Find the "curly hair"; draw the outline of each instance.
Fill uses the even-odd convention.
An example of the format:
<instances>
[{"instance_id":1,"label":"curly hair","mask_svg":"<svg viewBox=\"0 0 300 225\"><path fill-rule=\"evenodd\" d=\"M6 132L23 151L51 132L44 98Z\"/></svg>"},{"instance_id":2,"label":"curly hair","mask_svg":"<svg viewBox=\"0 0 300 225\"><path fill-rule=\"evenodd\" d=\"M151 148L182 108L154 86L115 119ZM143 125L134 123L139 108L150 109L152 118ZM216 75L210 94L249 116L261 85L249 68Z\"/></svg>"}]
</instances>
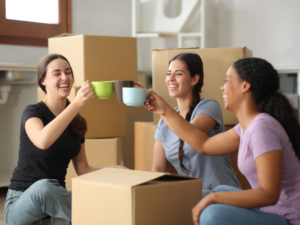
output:
<instances>
[{"instance_id":1,"label":"curly hair","mask_svg":"<svg viewBox=\"0 0 300 225\"><path fill-rule=\"evenodd\" d=\"M282 125L286 132L292 144L294 150L299 160L300 158L300 126L299 122L295 116L293 108L291 104L287 98L277 90L280 90L279 76L277 71L273 67L270 63L263 59L257 58L245 58L237 61L233 64L240 78L241 79L251 84L250 90L252 93L252 97L258 105L258 112L268 113L278 121Z\"/></svg>"},{"instance_id":2,"label":"curly hair","mask_svg":"<svg viewBox=\"0 0 300 225\"><path fill-rule=\"evenodd\" d=\"M49 63L56 59L62 59L66 61L69 64L73 78L74 78L72 68L69 62L63 55L57 54L48 54L41 59L38 65L37 76L37 82L38 84L45 94L47 94L46 88L45 87L42 83L46 75ZM78 138L82 138L84 137L87 130L87 124L85 119L78 113L75 117L71 122L70 124L72 135ZM70 103L68 99L67 98L66 106L70 105L68 104Z\"/></svg>"},{"instance_id":3,"label":"curly hair","mask_svg":"<svg viewBox=\"0 0 300 225\"><path fill-rule=\"evenodd\" d=\"M178 59L179 60L183 61L186 65L191 77L193 77L198 74L200 78L196 85L193 88L193 100L188 112L186 115L185 119L189 122L190 122L191 116L194 109L200 101L201 100L200 95L201 90L203 85L204 72L203 71L203 64L201 59L199 55L198 54L190 53L180 53L172 58L169 62L169 64L174 60ZM180 162L180 166L183 172L187 174L191 173L190 172L183 163L183 148L184 142L181 138L180 141L179 146L178 157Z\"/></svg>"}]
</instances>

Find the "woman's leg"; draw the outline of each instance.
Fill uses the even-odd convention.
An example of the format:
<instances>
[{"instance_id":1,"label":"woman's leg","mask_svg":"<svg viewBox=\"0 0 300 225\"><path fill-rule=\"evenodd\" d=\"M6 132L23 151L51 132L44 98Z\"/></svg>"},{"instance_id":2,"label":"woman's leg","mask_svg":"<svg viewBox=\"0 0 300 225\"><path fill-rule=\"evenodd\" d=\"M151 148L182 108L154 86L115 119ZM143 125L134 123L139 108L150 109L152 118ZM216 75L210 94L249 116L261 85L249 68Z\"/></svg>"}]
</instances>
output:
<instances>
[{"instance_id":1,"label":"woman's leg","mask_svg":"<svg viewBox=\"0 0 300 225\"><path fill-rule=\"evenodd\" d=\"M201 225L220 225L218 224L227 225L270 225L268 224L277 225L290 225L284 218L276 214L263 212L258 209L248 209L229 205L219 204L212 204L204 209L200 216L199 221ZM212 190L211 193L215 192L238 191L242 190L238 188L225 185L220 185Z\"/></svg>"},{"instance_id":2,"label":"woman's leg","mask_svg":"<svg viewBox=\"0 0 300 225\"><path fill-rule=\"evenodd\" d=\"M212 204L204 209L200 216L199 221L201 225L221 225L219 224L226 225L263 225L290 225L284 218L276 214L263 212L258 209L248 209L229 205L219 204Z\"/></svg>"},{"instance_id":3,"label":"woman's leg","mask_svg":"<svg viewBox=\"0 0 300 225\"><path fill-rule=\"evenodd\" d=\"M71 192L69 192L59 184L57 180L51 179L44 179L33 183L26 191L22 193L10 190L8 194L5 206L5 217L7 225L29 225L34 224L35 221L42 219L49 215L54 218L59 218L63 219L67 221L71 221Z\"/></svg>"}]
</instances>

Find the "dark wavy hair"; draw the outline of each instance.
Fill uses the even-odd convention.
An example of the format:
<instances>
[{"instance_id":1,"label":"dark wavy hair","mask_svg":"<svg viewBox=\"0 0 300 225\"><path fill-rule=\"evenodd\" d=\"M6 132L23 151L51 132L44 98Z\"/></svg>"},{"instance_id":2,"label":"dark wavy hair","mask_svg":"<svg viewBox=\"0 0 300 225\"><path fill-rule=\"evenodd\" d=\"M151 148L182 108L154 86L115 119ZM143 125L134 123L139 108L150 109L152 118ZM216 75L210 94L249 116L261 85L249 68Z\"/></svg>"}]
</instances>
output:
<instances>
[{"instance_id":1,"label":"dark wavy hair","mask_svg":"<svg viewBox=\"0 0 300 225\"><path fill-rule=\"evenodd\" d=\"M294 114L294 111L292 106L288 99L282 94L279 92L280 86L279 81L279 77L278 73L273 67L270 63L263 59L257 58L244 58L246 59L241 59L235 62L233 65L237 72L241 80L243 80L251 84L250 90L252 93L252 97L258 105L258 112L267 113L273 117L282 125L286 132L292 144L294 150L299 160L300 158L300 126L298 121Z\"/></svg>"},{"instance_id":2,"label":"dark wavy hair","mask_svg":"<svg viewBox=\"0 0 300 225\"><path fill-rule=\"evenodd\" d=\"M46 95L47 93L45 86L42 83L46 75L49 63L56 59L62 59L66 61L69 64L73 78L74 78L72 68L68 60L63 56L59 54L48 54L41 59L38 65L37 76L37 82L40 87L44 92ZM84 137L87 130L87 127L86 120L78 113L75 117L71 122L70 124L72 135L78 138L82 138ZM70 102L67 98L66 106L68 106Z\"/></svg>"},{"instance_id":3,"label":"dark wavy hair","mask_svg":"<svg viewBox=\"0 0 300 225\"><path fill-rule=\"evenodd\" d=\"M193 88L193 100L188 112L185 118L188 122L190 122L191 116L194 109L200 101L201 100L200 95L201 90L203 85L204 74L203 69L203 64L201 59L199 55L198 54L190 53L181 53L173 57L169 62L169 64L174 60L178 59L185 63L189 72L191 77L193 78L194 76L198 74L200 78L198 82ZM178 157L180 162L180 166L182 170L184 173L189 174L190 172L183 163L183 148L184 142L181 138L180 141L179 146Z\"/></svg>"}]
</instances>

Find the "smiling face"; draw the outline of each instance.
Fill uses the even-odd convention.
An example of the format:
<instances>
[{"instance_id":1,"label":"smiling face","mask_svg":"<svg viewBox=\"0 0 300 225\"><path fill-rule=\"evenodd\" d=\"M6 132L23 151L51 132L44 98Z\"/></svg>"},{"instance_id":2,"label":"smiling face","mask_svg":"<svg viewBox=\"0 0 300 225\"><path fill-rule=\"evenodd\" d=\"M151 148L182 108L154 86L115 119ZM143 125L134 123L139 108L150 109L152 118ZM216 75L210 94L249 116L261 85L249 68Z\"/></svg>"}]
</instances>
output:
<instances>
[{"instance_id":1,"label":"smiling face","mask_svg":"<svg viewBox=\"0 0 300 225\"><path fill-rule=\"evenodd\" d=\"M171 97L182 98L192 96L193 89L194 85L198 82L199 78L199 75L196 75L192 78L185 62L181 60L177 59L175 59L170 63L166 78L166 83Z\"/></svg>"},{"instance_id":2,"label":"smiling face","mask_svg":"<svg viewBox=\"0 0 300 225\"><path fill-rule=\"evenodd\" d=\"M74 79L72 73L70 66L64 59L58 58L49 63L47 67L47 70L46 75L42 82L42 85L44 85L48 94L52 95L56 95L62 97L67 97L69 94L73 84Z\"/></svg>"},{"instance_id":3,"label":"smiling face","mask_svg":"<svg viewBox=\"0 0 300 225\"><path fill-rule=\"evenodd\" d=\"M237 73L236 69L232 66L228 69L226 76L225 84L221 87L222 93L223 91L224 107L227 111L228 110L235 112L238 109L243 97L243 89L244 81L242 81Z\"/></svg>"}]
</instances>

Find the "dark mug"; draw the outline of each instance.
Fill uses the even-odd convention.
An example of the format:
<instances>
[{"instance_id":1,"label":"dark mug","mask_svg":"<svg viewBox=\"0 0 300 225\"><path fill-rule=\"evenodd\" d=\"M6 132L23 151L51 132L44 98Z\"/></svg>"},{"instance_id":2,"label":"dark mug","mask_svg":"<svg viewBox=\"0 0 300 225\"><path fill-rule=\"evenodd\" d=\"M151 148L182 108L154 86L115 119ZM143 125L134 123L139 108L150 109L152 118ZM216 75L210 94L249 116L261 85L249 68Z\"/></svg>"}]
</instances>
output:
<instances>
[{"instance_id":1,"label":"dark mug","mask_svg":"<svg viewBox=\"0 0 300 225\"><path fill-rule=\"evenodd\" d=\"M139 84L138 83L134 83L134 81L115 80L114 81L114 88L116 96L117 102L122 103L123 103L123 99L122 90L123 87L134 87L135 85L139 86Z\"/></svg>"}]
</instances>

